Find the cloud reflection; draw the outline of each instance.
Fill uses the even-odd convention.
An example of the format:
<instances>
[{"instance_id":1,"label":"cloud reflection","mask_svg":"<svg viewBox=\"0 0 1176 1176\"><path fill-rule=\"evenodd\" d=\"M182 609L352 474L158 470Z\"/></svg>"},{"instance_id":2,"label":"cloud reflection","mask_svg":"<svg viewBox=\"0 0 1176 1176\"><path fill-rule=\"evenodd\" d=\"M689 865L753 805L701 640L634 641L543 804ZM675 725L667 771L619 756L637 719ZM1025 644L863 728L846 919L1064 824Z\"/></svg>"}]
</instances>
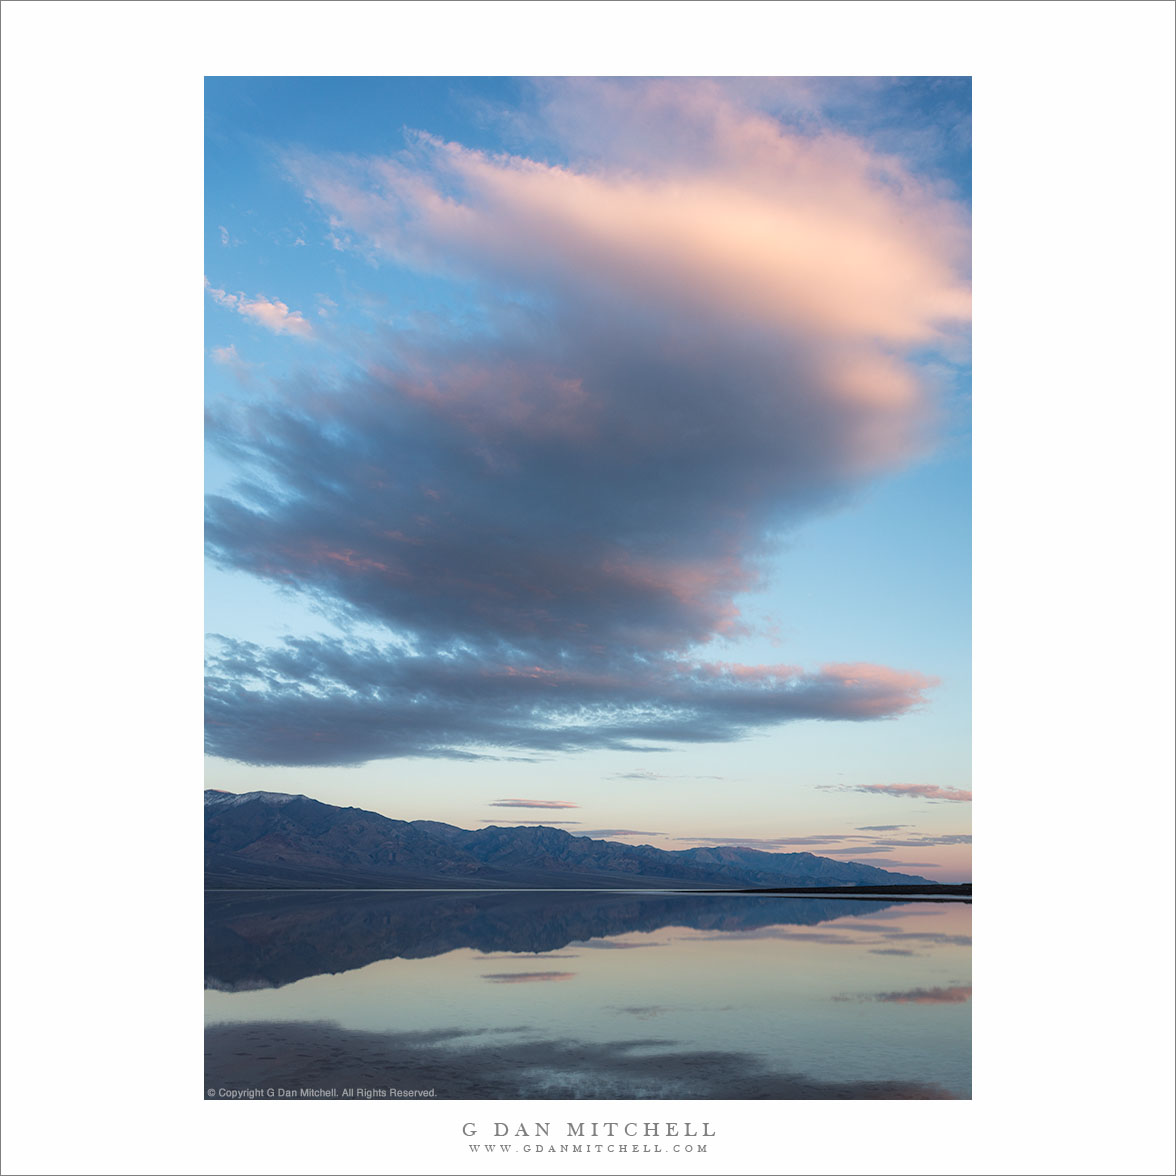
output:
<instances>
[{"instance_id":1,"label":"cloud reflection","mask_svg":"<svg viewBox=\"0 0 1176 1176\"><path fill-rule=\"evenodd\" d=\"M549 971L547 972L531 972L483 974L482 979L495 983L521 983L562 981L574 978L577 973Z\"/></svg>"},{"instance_id":2,"label":"cloud reflection","mask_svg":"<svg viewBox=\"0 0 1176 1176\"><path fill-rule=\"evenodd\" d=\"M699 1099L912 1100L953 1098L944 1088L915 1081L826 1081L803 1074L771 1069L751 1053L689 1049L674 1040L638 1038L597 1043L568 1038L519 1040L511 1035L471 1043L469 1032L440 1030L413 1034L347 1030L329 1022L256 1022L210 1025L206 1030L205 1086L213 1090L387 1087L392 1074L398 1087L433 1090L438 1099Z\"/></svg>"},{"instance_id":3,"label":"cloud reflection","mask_svg":"<svg viewBox=\"0 0 1176 1176\"><path fill-rule=\"evenodd\" d=\"M902 992L878 993L873 999L884 1002L930 1004L949 1003L963 1003L971 1000L972 990L971 986L946 987L920 988Z\"/></svg>"}]
</instances>

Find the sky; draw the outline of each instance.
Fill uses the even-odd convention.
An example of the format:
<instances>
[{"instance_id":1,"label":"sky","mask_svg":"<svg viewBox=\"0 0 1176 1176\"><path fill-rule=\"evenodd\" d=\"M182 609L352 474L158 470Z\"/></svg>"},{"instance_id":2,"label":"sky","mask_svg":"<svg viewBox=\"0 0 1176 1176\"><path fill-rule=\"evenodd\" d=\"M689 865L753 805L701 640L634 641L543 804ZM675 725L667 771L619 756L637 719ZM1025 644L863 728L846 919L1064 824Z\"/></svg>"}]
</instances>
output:
<instances>
[{"instance_id":1,"label":"sky","mask_svg":"<svg viewBox=\"0 0 1176 1176\"><path fill-rule=\"evenodd\" d=\"M970 878L970 84L967 78L695 79L265 78L206 80L207 786L295 792L404 819L436 819L464 827L544 822L577 833L679 849L708 843L816 853L954 881Z\"/></svg>"}]
</instances>

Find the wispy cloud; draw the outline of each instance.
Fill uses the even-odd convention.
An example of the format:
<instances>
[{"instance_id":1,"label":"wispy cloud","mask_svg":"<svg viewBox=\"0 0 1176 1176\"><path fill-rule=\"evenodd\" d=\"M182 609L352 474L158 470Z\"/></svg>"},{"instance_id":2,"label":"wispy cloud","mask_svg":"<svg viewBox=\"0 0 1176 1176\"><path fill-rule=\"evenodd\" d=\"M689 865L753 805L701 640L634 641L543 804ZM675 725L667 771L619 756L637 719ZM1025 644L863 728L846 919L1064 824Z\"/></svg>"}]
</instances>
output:
<instances>
[{"instance_id":1,"label":"wispy cloud","mask_svg":"<svg viewBox=\"0 0 1176 1176\"><path fill-rule=\"evenodd\" d=\"M972 791L946 788L933 785L888 784L886 785L862 785L856 790L868 793L875 793L899 797L911 797L929 800L960 802L970 802L972 798Z\"/></svg>"},{"instance_id":2,"label":"wispy cloud","mask_svg":"<svg viewBox=\"0 0 1176 1176\"><path fill-rule=\"evenodd\" d=\"M841 834L829 834L825 835L785 836L771 838L755 837L724 837L686 836L676 837L675 840L708 845L724 845L769 850L788 847L828 846L850 840L869 842L869 838L857 838Z\"/></svg>"},{"instance_id":3,"label":"wispy cloud","mask_svg":"<svg viewBox=\"0 0 1176 1176\"><path fill-rule=\"evenodd\" d=\"M298 311L291 311L287 304L279 300L270 300L264 295L258 295L252 299L242 294L233 294L212 286L207 277L203 280L209 294L218 305L234 311L258 323L274 333L285 333L309 339L314 336L314 326Z\"/></svg>"},{"instance_id":4,"label":"wispy cloud","mask_svg":"<svg viewBox=\"0 0 1176 1176\"><path fill-rule=\"evenodd\" d=\"M872 865L901 869L918 868L940 868L938 862L906 860L886 855L895 849L917 848L922 849L935 846L970 844L971 836L967 834L916 835L900 838L887 838L857 832L765 837L711 836L702 835L678 836L673 839L698 847L714 846L751 849L766 852L809 852L839 860L853 861L859 859ZM910 825L876 827L883 829L906 829Z\"/></svg>"},{"instance_id":5,"label":"wispy cloud","mask_svg":"<svg viewBox=\"0 0 1176 1176\"><path fill-rule=\"evenodd\" d=\"M817 785L819 789L827 791L854 791L869 794L885 795L901 798L907 798L937 801L968 802L972 801L972 791L966 790L944 788L936 785L895 783L895 784L861 785Z\"/></svg>"},{"instance_id":6,"label":"wispy cloud","mask_svg":"<svg viewBox=\"0 0 1176 1176\"><path fill-rule=\"evenodd\" d=\"M651 781L691 779L692 780L707 780L716 781L725 779L725 777L712 775L702 776L686 774L673 774L661 773L649 770L637 770L623 773L614 773L608 778L613 779Z\"/></svg>"},{"instance_id":7,"label":"wispy cloud","mask_svg":"<svg viewBox=\"0 0 1176 1176\"><path fill-rule=\"evenodd\" d=\"M579 831L576 835L581 836L603 838L638 836L647 837L664 836L664 834L656 831L641 831L626 829L593 829Z\"/></svg>"},{"instance_id":8,"label":"wispy cloud","mask_svg":"<svg viewBox=\"0 0 1176 1176\"><path fill-rule=\"evenodd\" d=\"M886 839L880 838L875 840L873 844L880 847L889 848L899 848L972 844L972 834L957 834L925 835L921 834L903 838Z\"/></svg>"},{"instance_id":9,"label":"wispy cloud","mask_svg":"<svg viewBox=\"0 0 1176 1176\"><path fill-rule=\"evenodd\" d=\"M212 348L210 354L213 361L219 365L229 368L238 381L247 385L252 383L254 379L254 370L258 365L245 360L238 352L234 343L227 346L220 346Z\"/></svg>"},{"instance_id":10,"label":"wispy cloud","mask_svg":"<svg viewBox=\"0 0 1176 1176\"><path fill-rule=\"evenodd\" d=\"M825 854L852 862L860 855L869 854L868 865L901 870L912 868L940 868L942 863L926 861L910 861L892 857L874 856L875 851L867 850L844 850L840 851L828 850Z\"/></svg>"},{"instance_id":11,"label":"wispy cloud","mask_svg":"<svg viewBox=\"0 0 1176 1176\"><path fill-rule=\"evenodd\" d=\"M580 821L568 820L530 819L512 821L509 825L505 822L491 821L489 823L496 826L503 827L512 827L534 825L540 825L544 826L553 825L558 825L563 826L580 824Z\"/></svg>"},{"instance_id":12,"label":"wispy cloud","mask_svg":"<svg viewBox=\"0 0 1176 1176\"><path fill-rule=\"evenodd\" d=\"M573 802L545 800L517 799L501 799L490 803L491 807L530 808L545 809L571 809L581 807Z\"/></svg>"}]
</instances>

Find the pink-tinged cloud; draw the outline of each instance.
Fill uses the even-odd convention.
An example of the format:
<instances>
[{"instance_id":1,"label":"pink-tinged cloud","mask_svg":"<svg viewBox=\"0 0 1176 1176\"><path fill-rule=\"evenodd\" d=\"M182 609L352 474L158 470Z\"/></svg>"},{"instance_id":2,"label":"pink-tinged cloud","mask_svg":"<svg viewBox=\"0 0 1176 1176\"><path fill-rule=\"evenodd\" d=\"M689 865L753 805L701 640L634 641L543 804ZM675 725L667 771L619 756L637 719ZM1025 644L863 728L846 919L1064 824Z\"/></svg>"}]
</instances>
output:
<instances>
[{"instance_id":1,"label":"pink-tinged cloud","mask_svg":"<svg viewBox=\"0 0 1176 1176\"><path fill-rule=\"evenodd\" d=\"M775 691L802 697L815 714L836 698L838 715L844 718L871 719L901 714L925 702L924 691L939 684L939 680L933 676L866 663L842 664L823 665L818 673L805 673L794 667L782 666L732 666L730 675L733 680L764 691Z\"/></svg>"},{"instance_id":2,"label":"pink-tinged cloud","mask_svg":"<svg viewBox=\"0 0 1176 1176\"><path fill-rule=\"evenodd\" d=\"M892 784L882 785L862 785L851 789L858 792L932 800L967 802L972 801L972 791L966 790L943 788L935 785Z\"/></svg>"},{"instance_id":3,"label":"pink-tinged cloud","mask_svg":"<svg viewBox=\"0 0 1176 1176\"><path fill-rule=\"evenodd\" d=\"M574 316L588 335L602 313L628 319L656 336L663 355L688 362L689 338L699 324L739 350L757 339L775 339L789 359L776 372L837 415L846 467L864 475L906 460L923 445L930 407L925 372L903 360L904 349L962 346L970 316L968 211L888 157L841 133L800 134L741 104L719 83L690 81L569 83L555 89L550 106L567 126L569 110L579 106L580 129L608 109L622 110L630 149L561 167L518 155L491 155L421 134L399 155L387 158L291 156L287 165L310 199L377 253L418 268L540 293L561 333L563 314ZM530 348L473 357L406 350L399 367L408 393L463 421L467 428L491 441L506 432L583 439L609 431L607 407L582 370L566 369ZM742 377L730 372L721 395L729 400Z\"/></svg>"},{"instance_id":4,"label":"pink-tinged cloud","mask_svg":"<svg viewBox=\"0 0 1176 1176\"><path fill-rule=\"evenodd\" d=\"M581 806L573 802L545 800L523 799L508 798L490 802L491 807L533 808L538 809L573 809Z\"/></svg>"},{"instance_id":5,"label":"pink-tinged cloud","mask_svg":"<svg viewBox=\"0 0 1176 1176\"><path fill-rule=\"evenodd\" d=\"M563 972L532 972L523 973L482 974L482 978L493 983L520 983L565 981L573 978L578 974Z\"/></svg>"},{"instance_id":6,"label":"pink-tinged cloud","mask_svg":"<svg viewBox=\"0 0 1176 1176\"><path fill-rule=\"evenodd\" d=\"M842 348L832 361L859 362L843 345L864 340L902 346L933 341L969 320L968 229L963 210L888 157L843 134L798 134L732 100L719 85L693 79L688 82L602 83L581 93L587 105L622 104L626 125L640 128L648 149L642 160L597 158L589 166L555 166L518 156L493 156L420 134L410 150L395 158L336 161L302 157L289 162L309 195L378 250L415 264L474 269L519 281L577 285L745 322L837 340ZM911 391L896 374L891 383L869 384L869 395L904 400Z\"/></svg>"},{"instance_id":7,"label":"pink-tinged cloud","mask_svg":"<svg viewBox=\"0 0 1176 1176\"><path fill-rule=\"evenodd\" d=\"M260 324L275 333L284 333L306 338L314 337L314 327L299 311L291 311L287 304L279 300L271 300L262 294L251 299L242 294L233 294L212 286L206 276L204 283L209 294L217 304L234 311Z\"/></svg>"}]
</instances>

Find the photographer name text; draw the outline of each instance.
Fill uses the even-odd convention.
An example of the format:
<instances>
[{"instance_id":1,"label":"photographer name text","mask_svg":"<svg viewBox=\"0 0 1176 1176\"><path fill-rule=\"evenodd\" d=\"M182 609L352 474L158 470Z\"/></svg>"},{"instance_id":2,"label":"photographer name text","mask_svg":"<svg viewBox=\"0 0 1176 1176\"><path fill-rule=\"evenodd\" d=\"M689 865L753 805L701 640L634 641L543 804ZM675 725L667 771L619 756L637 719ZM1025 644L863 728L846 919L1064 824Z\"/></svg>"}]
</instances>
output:
<instances>
[{"instance_id":1,"label":"photographer name text","mask_svg":"<svg viewBox=\"0 0 1176 1176\"><path fill-rule=\"evenodd\" d=\"M552 1142L552 1122L512 1123L497 1121L487 1125L468 1122L462 1125L462 1134L468 1138L480 1137L482 1142L469 1144L471 1151L506 1152L513 1150L524 1152L568 1151L573 1152L663 1152L661 1141L669 1141L664 1151L707 1151L705 1143L682 1143L683 1140L713 1139L716 1135L709 1122L610 1121L557 1124L554 1138L566 1141L557 1145Z\"/></svg>"}]
</instances>

